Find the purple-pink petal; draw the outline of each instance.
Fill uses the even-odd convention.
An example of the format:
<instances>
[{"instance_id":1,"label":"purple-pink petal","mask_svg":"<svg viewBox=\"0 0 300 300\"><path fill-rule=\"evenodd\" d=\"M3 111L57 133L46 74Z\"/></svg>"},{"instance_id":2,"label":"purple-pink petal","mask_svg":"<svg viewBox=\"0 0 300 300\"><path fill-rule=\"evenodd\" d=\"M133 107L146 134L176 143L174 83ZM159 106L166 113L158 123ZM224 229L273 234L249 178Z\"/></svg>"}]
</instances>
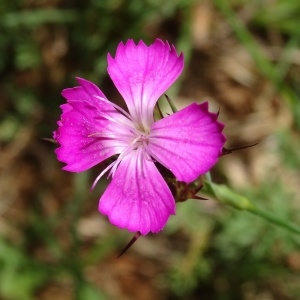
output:
<instances>
[{"instance_id":1,"label":"purple-pink petal","mask_svg":"<svg viewBox=\"0 0 300 300\"><path fill-rule=\"evenodd\" d=\"M62 169L73 172L80 172L88 169L113 155L122 151L123 145L108 140L102 141L98 136L92 136L92 134L98 131L99 126L95 126L94 122L95 118L91 115L90 117L78 111L80 106L84 112L93 110L84 107L81 102L81 105L77 104L75 110L73 106L71 111L62 114L61 121L59 121L60 126L58 130L55 132L54 137L60 145L60 147L56 149L57 159L67 164Z\"/></svg>"},{"instance_id":2,"label":"purple-pink petal","mask_svg":"<svg viewBox=\"0 0 300 300\"><path fill-rule=\"evenodd\" d=\"M125 228L133 232L140 232L144 235L150 232L155 233L163 229L170 215L175 213L175 203L172 195L166 183L151 160L146 156L141 147L136 150L134 150L122 160L112 180L100 200L99 207L99 211L108 217L111 223L121 228Z\"/></svg>"},{"instance_id":3,"label":"purple-pink petal","mask_svg":"<svg viewBox=\"0 0 300 300\"><path fill-rule=\"evenodd\" d=\"M183 55L181 54L178 56L174 47L158 39L151 45L147 47L142 40L136 45L133 40L128 40L125 45L121 42L118 46L115 58L108 54L108 72L112 80L127 104L130 114L135 121L146 129L153 121L153 111L155 104L160 96L167 90L178 77L182 71L183 67Z\"/></svg>"},{"instance_id":4,"label":"purple-pink petal","mask_svg":"<svg viewBox=\"0 0 300 300\"><path fill-rule=\"evenodd\" d=\"M64 89L62 92L62 96L69 102L78 101L92 104L96 106L100 105L99 104L99 101L95 96L101 97L105 99L107 99L106 98L103 92L93 83L85 79L78 77L76 77L76 79L79 84L80 85L72 88L70 88ZM112 105L102 103L101 106L102 109L107 108L108 110L111 109Z\"/></svg>"},{"instance_id":5,"label":"purple-pink petal","mask_svg":"<svg viewBox=\"0 0 300 300\"><path fill-rule=\"evenodd\" d=\"M131 122L115 110L113 106L106 102L101 101L98 97L105 98L104 94L93 84L83 79L77 79L81 86L67 89L62 92L63 96L67 99L68 103L61 105L62 112L61 119L58 123L59 127L54 133L54 139L59 143L60 147L56 149L57 159L67 164L63 169L74 172L80 172L90 168L111 156L119 153L127 146L127 142L124 138L129 131L128 126L131 127Z\"/></svg>"},{"instance_id":6,"label":"purple-pink petal","mask_svg":"<svg viewBox=\"0 0 300 300\"><path fill-rule=\"evenodd\" d=\"M171 171L179 181L191 182L201 175L209 171L217 161L220 156L226 139L222 132L224 126L217 121L217 114L208 112L208 102L200 104L194 103L183 109L165 118L153 123L149 137L149 148L151 156Z\"/></svg>"}]
</instances>

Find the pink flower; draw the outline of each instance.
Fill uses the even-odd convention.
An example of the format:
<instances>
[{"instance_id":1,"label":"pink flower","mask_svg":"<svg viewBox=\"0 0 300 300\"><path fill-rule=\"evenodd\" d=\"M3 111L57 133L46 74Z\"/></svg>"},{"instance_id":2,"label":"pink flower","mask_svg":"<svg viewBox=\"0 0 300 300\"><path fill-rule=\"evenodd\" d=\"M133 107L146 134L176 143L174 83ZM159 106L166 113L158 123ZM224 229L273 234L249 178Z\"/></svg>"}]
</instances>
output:
<instances>
[{"instance_id":1,"label":"pink flower","mask_svg":"<svg viewBox=\"0 0 300 300\"><path fill-rule=\"evenodd\" d=\"M108 73L127 105L129 113L109 101L98 87L86 80L77 77L79 86L63 90L62 95L67 99L67 103L61 106L62 112L58 130L53 135L60 146L56 151L58 159L67 165L62 169L73 172L82 172L114 155L120 155L97 177L94 186L107 171L112 178L99 203L99 211L108 217L111 223L121 228L125 228L133 232L139 232L144 235L150 232L156 233L164 227L170 215L175 214L175 201L167 184L155 166L156 161L171 171L179 181L190 182L211 169L221 155L223 146L226 139L222 133L223 125L217 121L217 114L208 112L208 102L200 104L194 103L179 111L156 122L153 115L154 107L159 97L168 89L181 73L183 68L183 54L178 56L173 46L156 39L154 43L148 47L141 40L137 45L131 40L119 44L114 58L108 54Z\"/></svg>"}]
</instances>

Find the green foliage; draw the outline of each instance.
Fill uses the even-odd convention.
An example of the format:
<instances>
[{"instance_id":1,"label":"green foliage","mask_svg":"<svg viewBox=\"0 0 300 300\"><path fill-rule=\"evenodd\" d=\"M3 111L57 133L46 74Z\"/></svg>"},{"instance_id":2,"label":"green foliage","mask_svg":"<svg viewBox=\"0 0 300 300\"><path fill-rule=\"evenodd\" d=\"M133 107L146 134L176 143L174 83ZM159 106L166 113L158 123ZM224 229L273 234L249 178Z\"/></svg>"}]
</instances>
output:
<instances>
[{"instance_id":1,"label":"green foliage","mask_svg":"<svg viewBox=\"0 0 300 300\"><path fill-rule=\"evenodd\" d=\"M259 284L266 282L270 279L282 281L289 273L286 268L285 261L290 253L295 253L299 247L300 241L299 235L293 235L283 227L275 227L266 219L250 214L245 210L248 206L242 206L233 205L234 209L218 212L218 217L213 222L205 210L200 213L201 206L194 202L179 207L177 218L178 223L172 220L167 228L169 233L174 234L174 226L185 229L189 234L189 242L186 242L187 248L182 256L176 259L177 263L169 275L170 286L179 299L190 299L200 283L207 289L211 289L210 282L222 282L228 289L228 298L226 298L224 290L214 291L219 295L217 299L229 299L243 297L241 287L248 282L255 282ZM295 196L286 190L282 183L277 182L264 182L255 190L251 189L240 192L248 199L252 199L254 204L264 208L263 210L273 214L277 218L286 222L300 223L300 212L294 209L295 201ZM287 293L297 294L297 287L289 287ZM245 211L239 210L243 207ZM230 289L234 287L234 292Z\"/></svg>"},{"instance_id":2,"label":"green foliage","mask_svg":"<svg viewBox=\"0 0 300 300\"><path fill-rule=\"evenodd\" d=\"M259 7L260 8L255 17L254 21L262 27L269 27L290 35L299 35L299 21L298 17L300 12L300 6L299 1L293 0L286 1L284 0L279 0L270 5L266 0L265 3L262 1Z\"/></svg>"},{"instance_id":3,"label":"green foliage","mask_svg":"<svg viewBox=\"0 0 300 300\"><path fill-rule=\"evenodd\" d=\"M291 169L296 171L300 169L300 155L299 151L300 143L298 136L294 135L290 132L286 131L282 131L278 133L279 147L279 152L283 160L285 165L289 167Z\"/></svg>"},{"instance_id":4,"label":"green foliage","mask_svg":"<svg viewBox=\"0 0 300 300\"><path fill-rule=\"evenodd\" d=\"M275 227L264 220L256 216L246 215L237 211L233 211L228 215L223 217L220 224L224 230L217 235L215 241L215 247L217 247L224 258L229 260L238 261L245 256L252 256L256 260L261 260L267 257L271 258L275 255L281 257L294 250L298 247L300 240L297 236L292 235L287 231L281 228ZM300 215L296 215L291 205L294 200L293 196L286 192L279 182L264 182L259 190L255 191L248 190L243 193L249 197L247 198L253 199L256 204L264 206L264 210L270 211L274 210L273 213L280 218L286 220L299 220Z\"/></svg>"},{"instance_id":5,"label":"green foliage","mask_svg":"<svg viewBox=\"0 0 300 300\"><path fill-rule=\"evenodd\" d=\"M300 79L298 73L286 80L291 66L290 56L292 52L298 48L300 44L300 36L299 23L297 11L299 10L299 4L296 0L280 1L276 1L270 6L268 2L254 3L250 4L253 11L251 20L246 24L241 20L230 6L229 2L222 0L214 0L215 5L223 14L228 21L234 32L240 41L247 49L255 62L261 73L273 83L275 89L278 89L281 94L289 104L294 115L295 122L299 129L300 123L299 89L295 86L298 86ZM288 26L287 42L285 40L280 57L275 63L268 58L260 45L250 32L249 28L252 24L261 26L264 31L272 30L275 23L279 26L277 34L287 33L283 29L287 26L283 24L293 24ZM269 24L268 20L268 16L273 19L274 23Z\"/></svg>"},{"instance_id":6,"label":"green foliage","mask_svg":"<svg viewBox=\"0 0 300 300\"><path fill-rule=\"evenodd\" d=\"M25 300L32 299L35 292L37 288L41 286L47 274L45 270L36 262L29 259L23 251L25 250L17 247L2 239L0 239L0 265L1 269L0 276L0 294L8 299L16 299Z\"/></svg>"}]
</instances>

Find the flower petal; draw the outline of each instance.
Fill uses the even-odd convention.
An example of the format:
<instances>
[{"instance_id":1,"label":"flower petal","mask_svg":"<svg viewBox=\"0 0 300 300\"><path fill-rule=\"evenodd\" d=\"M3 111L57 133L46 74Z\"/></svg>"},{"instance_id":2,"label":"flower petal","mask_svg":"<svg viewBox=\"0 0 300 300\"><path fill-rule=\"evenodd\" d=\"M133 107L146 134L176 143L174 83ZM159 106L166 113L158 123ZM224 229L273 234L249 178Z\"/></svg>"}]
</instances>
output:
<instances>
[{"instance_id":1,"label":"flower petal","mask_svg":"<svg viewBox=\"0 0 300 300\"><path fill-rule=\"evenodd\" d=\"M71 88L64 89L62 92L62 96L67 99L68 102L77 101L88 102L86 103L94 104L95 106L99 105L99 101L98 99L94 97L96 95L105 99L107 99L106 98L104 94L96 85L91 82L87 80L82 78L76 77L76 79L80 86L78 86ZM101 103L102 106L107 106L107 109L110 109L112 107L110 105L105 103Z\"/></svg>"},{"instance_id":2,"label":"flower petal","mask_svg":"<svg viewBox=\"0 0 300 300\"><path fill-rule=\"evenodd\" d=\"M106 99L103 93L92 83L83 79L77 78L78 81L81 86L67 89L61 93L67 99L68 103L61 106L62 111L61 120L58 122L59 128L54 134L54 138L61 145L56 151L58 159L67 164L63 169L74 172L78 172L83 171L99 163L109 157L113 155L121 152L132 138L132 133L130 130L133 126L132 122L116 111L114 107L108 103L101 101L98 97Z\"/></svg>"},{"instance_id":3,"label":"flower petal","mask_svg":"<svg viewBox=\"0 0 300 300\"><path fill-rule=\"evenodd\" d=\"M151 132L149 136L149 150L152 157L171 171L179 181L191 182L201 175L209 171L216 162L221 154L226 139L222 132L224 126L217 121L217 114L208 112L208 102L198 104L194 103L183 109L171 115L156 122L152 125Z\"/></svg>"},{"instance_id":4,"label":"flower petal","mask_svg":"<svg viewBox=\"0 0 300 300\"><path fill-rule=\"evenodd\" d=\"M153 112L155 104L160 96L165 92L178 77L182 71L183 67L183 55L181 54L178 56L173 45L170 48L169 42L163 43L160 39L156 39L154 43L148 47L141 41L136 45L133 40L128 40L126 44L119 43L114 59L109 53L108 58L108 72L115 85L123 97L134 120L145 129L151 125L153 121Z\"/></svg>"},{"instance_id":5,"label":"flower petal","mask_svg":"<svg viewBox=\"0 0 300 300\"><path fill-rule=\"evenodd\" d=\"M102 214L107 215L111 223L121 228L125 228L133 232L140 232L144 235L150 232L156 233L164 227L170 215L175 213L175 201L166 183L160 174L152 161L146 159L143 152L143 150L140 146L137 150L134 150L122 160L111 182L100 199L99 210Z\"/></svg>"}]
</instances>

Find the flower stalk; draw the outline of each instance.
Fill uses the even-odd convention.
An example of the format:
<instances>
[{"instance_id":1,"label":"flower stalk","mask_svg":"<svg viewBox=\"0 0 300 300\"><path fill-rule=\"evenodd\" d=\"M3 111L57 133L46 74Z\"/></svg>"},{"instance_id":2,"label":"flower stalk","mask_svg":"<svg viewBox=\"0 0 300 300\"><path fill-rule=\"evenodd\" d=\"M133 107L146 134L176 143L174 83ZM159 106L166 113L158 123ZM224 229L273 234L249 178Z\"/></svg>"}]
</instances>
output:
<instances>
[{"instance_id":1,"label":"flower stalk","mask_svg":"<svg viewBox=\"0 0 300 300\"><path fill-rule=\"evenodd\" d=\"M247 211L253 214L263 218L271 223L297 234L300 234L300 226L287 221L267 211L261 209L252 203L249 199L244 196L238 194L225 185L217 184L214 183L210 180L206 180L204 186L202 190L205 194L212 196L219 202L228 206L235 208L235 209Z\"/></svg>"}]
</instances>

